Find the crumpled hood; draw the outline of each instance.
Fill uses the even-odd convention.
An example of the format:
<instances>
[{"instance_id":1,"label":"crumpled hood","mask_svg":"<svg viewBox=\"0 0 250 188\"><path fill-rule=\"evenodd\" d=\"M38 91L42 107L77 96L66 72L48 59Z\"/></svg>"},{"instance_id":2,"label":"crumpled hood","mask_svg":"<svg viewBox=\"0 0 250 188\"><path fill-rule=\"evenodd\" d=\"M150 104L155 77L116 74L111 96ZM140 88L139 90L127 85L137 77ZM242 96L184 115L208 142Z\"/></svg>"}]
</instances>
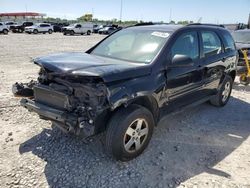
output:
<instances>
[{"instance_id":1,"label":"crumpled hood","mask_svg":"<svg viewBox=\"0 0 250 188\"><path fill-rule=\"evenodd\" d=\"M151 70L151 66L141 63L132 63L125 61L108 58L93 55L81 52L71 52L69 53L64 53L54 54L34 59L34 63L52 72L71 74L75 75L88 76L97 76L102 78L106 82L115 81L143 76L150 74Z\"/></svg>"}]
</instances>

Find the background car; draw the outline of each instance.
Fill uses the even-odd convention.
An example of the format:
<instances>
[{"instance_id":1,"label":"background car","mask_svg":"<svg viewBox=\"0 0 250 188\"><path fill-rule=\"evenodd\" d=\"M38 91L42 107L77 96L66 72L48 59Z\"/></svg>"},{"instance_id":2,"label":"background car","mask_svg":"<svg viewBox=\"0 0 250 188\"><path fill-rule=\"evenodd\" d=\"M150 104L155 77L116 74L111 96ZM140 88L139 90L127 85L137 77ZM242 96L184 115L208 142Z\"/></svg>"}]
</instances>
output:
<instances>
[{"instance_id":1,"label":"background car","mask_svg":"<svg viewBox=\"0 0 250 188\"><path fill-rule=\"evenodd\" d=\"M2 33L6 35L8 34L9 30L7 26L3 23L0 22L0 33Z\"/></svg>"},{"instance_id":2,"label":"background car","mask_svg":"<svg viewBox=\"0 0 250 188\"><path fill-rule=\"evenodd\" d=\"M14 33L23 33L25 29L25 27L31 26L35 24L32 22L30 22L26 21L28 22L23 22L19 24L13 25L10 26L10 30Z\"/></svg>"},{"instance_id":3,"label":"background car","mask_svg":"<svg viewBox=\"0 0 250 188\"><path fill-rule=\"evenodd\" d=\"M107 34L108 35L113 33L113 32L117 30L117 28L115 27L109 26L108 26L104 27L104 28L99 30L98 33L101 34Z\"/></svg>"},{"instance_id":4,"label":"background car","mask_svg":"<svg viewBox=\"0 0 250 188\"><path fill-rule=\"evenodd\" d=\"M45 23L38 23L34 25L33 26L25 27L25 32L30 34L33 33L35 34L40 33L45 33L43 34L47 33L52 34L53 30L53 26L49 24Z\"/></svg>"},{"instance_id":5,"label":"background car","mask_svg":"<svg viewBox=\"0 0 250 188\"><path fill-rule=\"evenodd\" d=\"M5 24L8 28L9 30L12 25L16 25L18 23L11 21L7 21L9 22L5 22Z\"/></svg>"},{"instance_id":6,"label":"background car","mask_svg":"<svg viewBox=\"0 0 250 188\"><path fill-rule=\"evenodd\" d=\"M250 29L245 29L243 30L238 30L233 32L232 35L234 39L236 47L238 51L239 55L239 59L237 68L237 72L240 74L245 71L246 71L246 67L245 60L243 55L242 50L247 50L248 52L248 59L250 62Z\"/></svg>"},{"instance_id":7,"label":"background car","mask_svg":"<svg viewBox=\"0 0 250 188\"><path fill-rule=\"evenodd\" d=\"M95 25L93 29L93 33L98 33L98 31L104 27L103 25Z\"/></svg>"},{"instance_id":8,"label":"background car","mask_svg":"<svg viewBox=\"0 0 250 188\"><path fill-rule=\"evenodd\" d=\"M90 35L93 31L93 24L91 23L85 23L83 24L79 23L75 23L77 24L72 24L66 27L61 28L63 29L63 33L64 35L71 34L69 35L81 34L81 35L85 34Z\"/></svg>"}]
</instances>

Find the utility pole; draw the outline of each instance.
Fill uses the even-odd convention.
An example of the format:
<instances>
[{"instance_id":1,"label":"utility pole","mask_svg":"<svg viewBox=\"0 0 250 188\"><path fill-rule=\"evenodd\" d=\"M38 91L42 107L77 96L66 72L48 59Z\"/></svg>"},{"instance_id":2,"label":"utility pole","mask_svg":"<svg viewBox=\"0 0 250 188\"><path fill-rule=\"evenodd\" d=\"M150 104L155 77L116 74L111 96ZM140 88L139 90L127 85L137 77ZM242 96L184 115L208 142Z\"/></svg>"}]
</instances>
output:
<instances>
[{"instance_id":1,"label":"utility pole","mask_svg":"<svg viewBox=\"0 0 250 188\"><path fill-rule=\"evenodd\" d=\"M121 0L120 11L120 24L122 22L122 18L123 6L123 0Z\"/></svg>"},{"instance_id":2,"label":"utility pole","mask_svg":"<svg viewBox=\"0 0 250 188\"><path fill-rule=\"evenodd\" d=\"M169 23L172 21L172 8L170 8Z\"/></svg>"},{"instance_id":3,"label":"utility pole","mask_svg":"<svg viewBox=\"0 0 250 188\"><path fill-rule=\"evenodd\" d=\"M248 29L250 29L250 15L249 13L248 24Z\"/></svg>"}]
</instances>

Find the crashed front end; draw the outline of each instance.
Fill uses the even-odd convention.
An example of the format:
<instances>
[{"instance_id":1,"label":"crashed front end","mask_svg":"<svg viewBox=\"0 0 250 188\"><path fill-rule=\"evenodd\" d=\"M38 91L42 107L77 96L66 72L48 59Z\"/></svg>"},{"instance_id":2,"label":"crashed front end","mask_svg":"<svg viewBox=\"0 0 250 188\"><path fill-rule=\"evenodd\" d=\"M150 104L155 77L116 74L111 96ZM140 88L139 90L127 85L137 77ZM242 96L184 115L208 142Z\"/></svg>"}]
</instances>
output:
<instances>
[{"instance_id":1,"label":"crashed front end","mask_svg":"<svg viewBox=\"0 0 250 188\"><path fill-rule=\"evenodd\" d=\"M92 76L82 76L70 74L49 72L48 70L41 68L37 84L34 85L32 89L34 94L32 99L23 98L20 103L24 107L31 111L36 112L43 119L52 121L52 123L60 128L64 131L87 137L96 134L96 123L98 118L103 116L99 115L106 112L109 108L108 97L108 90L103 81L100 77Z\"/></svg>"}]
</instances>

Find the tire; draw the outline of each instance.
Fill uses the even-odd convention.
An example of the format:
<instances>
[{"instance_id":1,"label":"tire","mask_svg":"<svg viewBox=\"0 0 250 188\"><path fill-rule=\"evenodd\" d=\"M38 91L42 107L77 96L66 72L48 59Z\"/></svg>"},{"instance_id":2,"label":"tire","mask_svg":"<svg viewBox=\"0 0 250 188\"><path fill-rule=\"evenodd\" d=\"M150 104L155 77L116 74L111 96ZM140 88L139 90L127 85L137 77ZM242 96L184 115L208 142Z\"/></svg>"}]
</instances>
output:
<instances>
[{"instance_id":1,"label":"tire","mask_svg":"<svg viewBox=\"0 0 250 188\"><path fill-rule=\"evenodd\" d=\"M75 33L72 29L70 32L70 35L74 35Z\"/></svg>"},{"instance_id":2,"label":"tire","mask_svg":"<svg viewBox=\"0 0 250 188\"><path fill-rule=\"evenodd\" d=\"M49 34L52 34L53 31L50 29L48 31Z\"/></svg>"},{"instance_id":3,"label":"tire","mask_svg":"<svg viewBox=\"0 0 250 188\"><path fill-rule=\"evenodd\" d=\"M89 29L87 32L87 35L90 35L91 33L91 31Z\"/></svg>"},{"instance_id":4,"label":"tire","mask_svg":"<svg viewBox=\"0 0 250 188\"><path fill-rule=\"evenodd\" d=\"M126 108L123 108L119 110L114 114L109 123L107 128L106 139L106 150L108 154L117 160L122 161L127 161L131 160L141 154L147 146L152 136L153 131L154 127L154 121L152 113L147 109L141 106L137 105L131 105ZM141 129L138 128L141 127Z\"/></svg>"},{"instance_id":5,"label":"tire","mask_svg":"<svg viewBox=\"0 0 250 188\"><path fill-rule=\"evenodd\" d=\"M36 30L33 30L34 35L35 34L38 34L38 30L34 29Z\"/></svg>"},{"instance_id":6,"label":"tire","mask_svg":"<svg viewBox=\"0 0 250 188\"><path fill-rule=\"evenodd\" d=\"M63 35L67 35L67 33L65 32L63 32Z\"/></svg>"},{"instance_id":7,"label":"tire","mask_svg":"<svg viewBox=\"0 0 250 188\"><path fill-rule=\"evenodd\" d=\"M215 106L220 107L222 107L226 105L230 97L232 89L233 81L232 77L227 75L226 75L223 81L219 86L217 94L211 99L210 98L210 103Z\"/></svg>"},{"instance_id":8,"label":"tire","mask_svg":"<svg viewBox=\"0 0 250 188\"><path fill-rule=\"evenodd\" d=\"M23 33L23 30L22 29L18 29L19 34L20 33Z\"/></svg>"},{"instance_id":9,"label":"tire","mask_svg":"<svg viewBox=\"0 0 250 188\"><path fill-rule=\"evenodd\" d=\"M7 35L8 34L8 30L6 29L4 29L3 32L4 35Z\"/></svg>"}]
</instances>

